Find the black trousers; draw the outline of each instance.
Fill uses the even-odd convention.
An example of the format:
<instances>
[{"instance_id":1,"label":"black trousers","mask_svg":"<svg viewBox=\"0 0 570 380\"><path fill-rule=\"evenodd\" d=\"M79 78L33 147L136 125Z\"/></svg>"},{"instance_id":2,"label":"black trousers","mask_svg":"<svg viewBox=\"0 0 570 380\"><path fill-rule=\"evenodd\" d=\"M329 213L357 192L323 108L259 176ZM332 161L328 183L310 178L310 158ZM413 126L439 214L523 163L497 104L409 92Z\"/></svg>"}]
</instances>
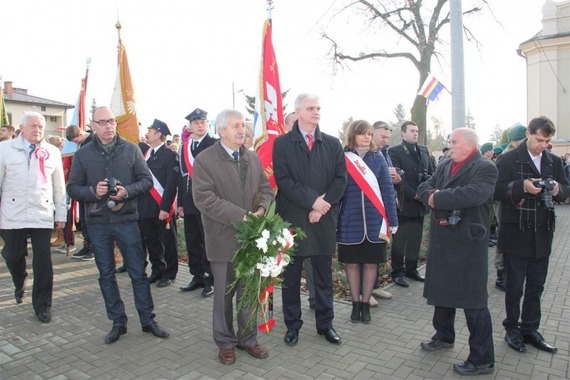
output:
<instances>
[{"instance_id":1,"label":"black trousers","mask_svg":"<svg viewBox=\"0 0 570 380\"><path fill-rule=\"evenodd\" d=\"M503 325L507 330L519 328L519 318L521 319L520 326L521 334L530 334L536 332L539 327L541 319L541 296L543 292L549 265L549 258L538 259L519 257L504 252L504 259L507 278L505 285L505 300L506 318L503 322ZM521 298L523 298L522 307L522 314L521 311Z\"/></svg>"},{"instance_id":2,"label":"black trousers","mask_svg":"<svg viewBox=\"0 0 570 380\"><path fill-rule=\"evenodd\" d=\"M209 262L206 255L204 240L204 233L200 214L184 214L184 224L185 238L188 256L188 265L190 274L203 281L205 285L213 285L213 277Z\"/></svg>"},{"instance_id":3,"label":"black trousers","mask_svg":"<svg viewBox=\"0 0 570 380\"><path fill-rule=\"evenodd\" d=\"M2 251L2 255L11 274L14 286L16 291L24 290L28 273L26 269L27 241L28 234L30 235L32 244L32 264L34 279L32 293L32 302L34 310L36 314L50 307L52 302L53 282L53 270L50 249L51 229L23 228L25 229L2 230L2 237L5 243L4 247Z\"/></svg>"},{"instance_id":4,"label":"black trousers","mask_svg":"<svg viewBox=\"0 0 570 380\"><path fill-rule=\"evenodd\" d=\"M164 255L165 250L163 241L162 240L163 232L165 228L165 222L158 219L158 218L144 218L139 221L139 225L141 230L141 234L143 238L149 256L149 260L151 264L151 268L152 274L161 277L167 266Z\"/></svg>"},{"instance_id":5,"label":"black trousers","mask_svg":"<svg viewBox=\"0 0 570 380\"><path fill-rule=\"evenodd\" d=\"M470 335L469 338L469 345L470 351L467 360L477 365L481 365L494 363L494 346L492 336L492 323L489 311L487 307L478 309L464 309L464 311ZM456 309L454 308L435 306L433 320L433 325L436 330L436 334L432 338L441 340L448 343L453 343L455 339L454 320L455 322Z\"/></svg>"},{"instance_id":6,"label":"black trousers","mask_svg":"<svg viewBox=\"0 0 570 380\"><path fill-rule=\"evenodd\" d=\"M174 280L176 278L178 269L178 257L177 236L176 221L174 216L163 231L162 240L164 244L165 251L164 252L164 257L166 264L166 268L163 273L162 278L170 279Z\"/></svg>"},{"instance_id":7,"label":"black trousers","mask_svg":"<svg viewBox=\"0 0 570 380\"><path fill-rule=\"evenodd\" d=\"M313 278L315 301L315 311L316 327L318 331L332 328L332 320L334 319L332 277L331 265L333 256L325 255L318 256L310 256ZM300 329L303 324L301 308L300 286L303 263L305 257L299 256L295 256L293 262L287 266L283 274L282 299L284 318L285 324L288 329Z\"/></svg>"},{"instance_id":8,"label":"black trousers","mask_svg":"<svg viewBox=\"0 0 570 380\"><path fill-rule=\"evenodd\" d=\"M415 218L400 216L398 218L399 224L398 233L393 236L391 251L391 264L392 270L391 272L392 278L401 277L408 273L412 273L417 270L419 254L423 231L423 225L424 217L419 217Z\"/></svg>"}]
</instances>

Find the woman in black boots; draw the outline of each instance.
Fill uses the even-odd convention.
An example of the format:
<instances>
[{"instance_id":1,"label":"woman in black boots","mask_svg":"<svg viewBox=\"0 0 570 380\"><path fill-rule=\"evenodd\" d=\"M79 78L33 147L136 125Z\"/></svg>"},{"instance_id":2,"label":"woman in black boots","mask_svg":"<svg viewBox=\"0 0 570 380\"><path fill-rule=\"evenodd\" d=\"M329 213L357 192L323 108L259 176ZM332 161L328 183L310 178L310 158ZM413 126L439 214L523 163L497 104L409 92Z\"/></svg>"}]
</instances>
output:
<instances>
[{"instance_id":1,"label":"woman in black boots","mask_svg":"<svg viewBox=\"0 0 570 380\"><path fill-rule=\"evenodd\" d=\"M346 264L346 272L351 294L353 306L351 317L352 322L370 323L370 299L376 279L378 263L386 261L386 243L391 233L395 233L398 225L395 195L388 167L385 158L372 142L373 130L371 124L363 120L357 120L350 125L346 134L345 154L348 176L347 187L342 201L337 230L338 253L339 261Z\"/></svg>"}]
</instances>

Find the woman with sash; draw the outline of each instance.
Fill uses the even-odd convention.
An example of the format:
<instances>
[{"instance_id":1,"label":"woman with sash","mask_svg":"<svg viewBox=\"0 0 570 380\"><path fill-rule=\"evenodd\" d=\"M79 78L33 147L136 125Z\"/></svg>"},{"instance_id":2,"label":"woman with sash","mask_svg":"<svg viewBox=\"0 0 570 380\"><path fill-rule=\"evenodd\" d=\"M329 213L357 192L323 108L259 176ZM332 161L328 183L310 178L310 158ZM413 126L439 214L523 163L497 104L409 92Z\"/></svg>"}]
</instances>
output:
<instances>
[{"instance_id":1,"label":"woman with sash","mask_svg":"<svg viewBox=\"0 0 570 380\"><path fill-rule=\"evenodd\" d=\"M353 307L350 319L354 322L369 323L371 319L369 302L376 279L378 263L386 263L386 246L391 234L396 233L398 224L395 193L385 158L372 141L373 129L369 122L362 120L355 120L348 128L344 150L348 176L347 186L341 205L337 231L338 255L339 261L346 265L346 273L351 294Z\"/></svg>"}]
</instances>

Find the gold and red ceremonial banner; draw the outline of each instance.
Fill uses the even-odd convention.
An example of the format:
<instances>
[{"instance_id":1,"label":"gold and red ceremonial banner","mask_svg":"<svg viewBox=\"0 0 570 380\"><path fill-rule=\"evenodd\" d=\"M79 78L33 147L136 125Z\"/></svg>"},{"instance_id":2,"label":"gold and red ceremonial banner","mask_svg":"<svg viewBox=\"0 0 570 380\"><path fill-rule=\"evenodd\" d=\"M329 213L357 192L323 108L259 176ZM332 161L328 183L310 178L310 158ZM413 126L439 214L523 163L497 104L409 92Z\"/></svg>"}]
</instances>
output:
<instances>
[{"instance_id":1,"label":"gold and red ceremonial banner","mask_svg":"<svg viewBox=\"0 0 570 380\"><path fill-rule=\"evenodd\" d=\"M111 102L111 109L117 119L117 132L124 138L136 144L139 142L139 126L136 111L136 100L127 58L126 49L119 38L118 57L118 68L116 80Z\"/></svg>"},{"instance_id":2,"label":"gold and red ceremonial banner","mask_svg":"<svg viewBox=\"0 0 570 380\"><path fill-rule=\"evenodd\" d=\"M271 20L267 19L264 24L263 31L262 55L261 68L259 82L259 90L256 98L254 122L254 145L262 164L271 186L275 191L276 187L273 170L273 164L272 160L273 152L273 145L276 137L284 133L284 123L282 99L282 95L280 85L278 68L272 41L272 29Z\"/></svg>"}]
</instances>

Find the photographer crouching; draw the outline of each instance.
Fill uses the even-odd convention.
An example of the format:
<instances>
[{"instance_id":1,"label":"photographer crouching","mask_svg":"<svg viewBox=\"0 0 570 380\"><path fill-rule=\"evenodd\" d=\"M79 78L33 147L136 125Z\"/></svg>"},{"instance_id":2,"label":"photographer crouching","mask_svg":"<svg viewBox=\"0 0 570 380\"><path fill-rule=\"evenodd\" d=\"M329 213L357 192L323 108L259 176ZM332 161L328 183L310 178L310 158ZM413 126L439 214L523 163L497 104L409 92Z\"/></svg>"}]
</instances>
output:
<instances>
[{"instance_id":1,"label":"photographer crouching","mask_svg":"<svg viewBox=\"0 0 570 380\"><path fill-rule=\"evenodd\" d=\"M492 335L492 323L487 303L488 299L487 287L488 273L488 245L491 207L497 174L496 166L480 154L478 148L478 139L475 131L468 128L458 128L453 131L449 139L450 159L442 161L431 178L419 185L417 193L419 200L432 210L424 295L428 304L434 306L433 325L436 331L431 339L420 344L423 351L432 351L453 347L455 340L454 321L457 307L463 309L470 334L469 339L469 355L465 362L452 365L454 370L461 375L475 375L492 373L494 369L494 349Z\"/></svg>"},{"instance_id":2,"label":"photographer crouching","mask_svg":"<svg viewBox=\"0 0 570 380\"><path fill-rule=\"evenodd\" d=\"M553 122L543 115L530 121L526 133L526 139L515 149L501 155L497 161L499 175L495 191L495 198L501 202L501 215L498 248L504 251L505 266L507 279L505 296L506 318L503 322L506 332L505 340L510 348L519 352L526 352L525 343L530 343L538 349L552 353L557 351L556 347L546 342L538 331L541 317L541 306L540 301L546 279L555 225L555 217L554 202L561 202L570 195L569 183L564 173L564 167L561 159L546 150L556 131ZM523 299L521 312L521 297Z\"/></svg>"}]
</instances>

